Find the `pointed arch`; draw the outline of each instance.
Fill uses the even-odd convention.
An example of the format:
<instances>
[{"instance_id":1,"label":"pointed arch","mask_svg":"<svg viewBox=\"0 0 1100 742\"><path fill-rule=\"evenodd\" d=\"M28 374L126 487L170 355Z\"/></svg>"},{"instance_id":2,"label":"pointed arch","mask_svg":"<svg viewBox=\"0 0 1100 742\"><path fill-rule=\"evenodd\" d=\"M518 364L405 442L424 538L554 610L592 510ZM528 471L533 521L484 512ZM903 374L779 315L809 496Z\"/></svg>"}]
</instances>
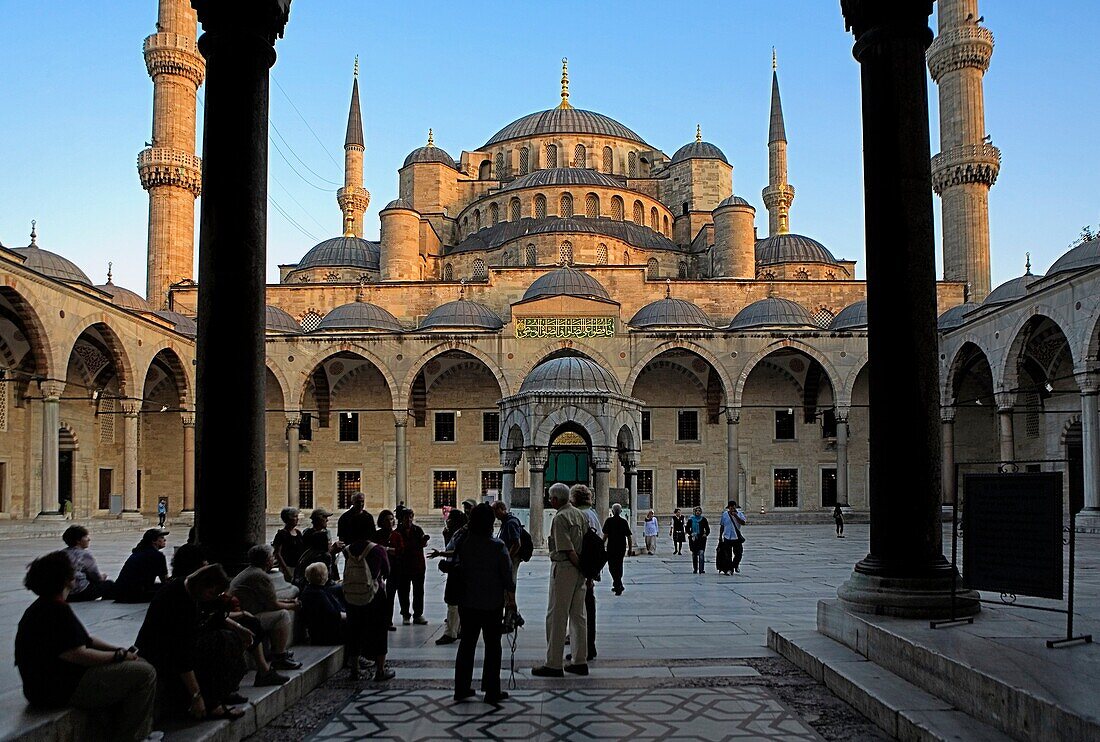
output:
<instances>
[{"instance_id":1,"label":"pointed arch","mask_svg":"<svg viewBox=\"0 0 1100 742\"><path fill-rule=\"evenodd\" d=\"M71 336L73 341L63 344L66 349L65 358L66 370L69 360L75 351L77 343L90 331L94 331L95 335L99 337L108 353L118 379L119 393L125 395L140 393L136 388L134 368L129 355L116 331L108 324L106 315L88 315L73 324L76 330Z\"/></svg>"},{"instance_id":2,"label":"pointed arch","mask_svg":"<svg viewBox=\"0 0 1100 742\"><path fill-rule=\"evenodd\" d=\"M537 353L530 356L533 360L525 361L520 380L526 379L533 369L547 361L559 357L572 355L587 358L595 362L608 371L615 377L617 382L621 382L614 370L616 368L605 355L592 346L575 340L563 340L547 345Z\"/></svg>"},{"instance_id":3,"label":"pointed arch","mask_svg":"<svg viewBox=\"0 0 1100 742\"><path fill-rule=\"evenodd\" d=\"M836 368L825 353L803 341L793 338L783 338L762 348L749 358L739 375L734 386L732 406L741 407L744 389L749 377L756 366L767 357L778 351L789 349L798 350L814 360L822 367L833 391L834 399L838 389L842 388Z\"/></svg>"},{"instance_id":4,"label":"pointed arch","mask_svg":"<svg viewBox=\"0 0 1100 742\"><path fill-rule=\"evenodd\" d=\"M533 435L533 446L546 447L550 445L551 438L556 429L566 424L572 424L582 427L589 435L593 448L613 445L608 432L596 417L584 408L570 404L556 409L542 420Z\"/></svg>"},{"instance_id":5,"label":"pointed arch","mask_svg":"<svg viewBox=\"0 0 1100 742\"><path fill-rule=\"evenodd\" d=\"M656 346L643 355L639 362L634 365L623 387L624 394L631 395L639 377L647 365L659 356L669 351L676 350L684 350L693 353L706 361L717 374L721 383L723 392L728 404L734 389L734 383L728 371L713 352L700 344L686 340L678 339L664 342Z\"/></svg>"},{"instance_id":6,"label":"pointed arch","mask_svg":"<svg viewBox=\"0 0 1100 742\"><path fill-rule=\"evenodd\" d=\"M382 375L393 400L397 400L398 396L394 393L398 388L396 380L391 370L384 360L367 347L355 342L343 342L327 344L316 349L303 365L301 370L294 378L294 387L297 393L293 395L288 394L289 388L284 389L284 400L299 400L303 399L316 370L329 359L342 353L358 357L372 364ZM280 369L270 364L268 366L282 385L286 382L280 375Z\"/></svg>"},{"instance_id":7,"label":"pointed arch","mask_svg":"<svg viewBox=\"0 0 1100 742\"><path fill-rule=\"evenodd\" d=\"M1074 354L1080 352L1080 348L1075 348L1067 328L1071 328L1072 324L1062 312L1046 304L1041 304L1032 308L1031 312L1020 316L1007 334L1011 341L998 356L989 360L994 379L995 388L999 391L1016 390L1019 386L1018 363L1030 338L1029 327L1039 324L1044 320L1051 322L1061 333L1066 341L1066 347L1072 366L1076 369L1080 359Z\"/></svg>"},{"instance_id":8,"label":"pointed arch","mask_svg":"<svg viewBox=\"0 0 1100 742\"><path fill-rule=\"evenodd\" d=\"M483 362L497 380L501 397L509 396L511 387L501 367L493 357L479 348L467 342L458 340L453 340L434 345L418 357L410 367L397 387L398 393L394 395L394 399L400 404L408 404L416 378L427 363L438 356L449 351L459 351L478 359Z\"/></svg>"}]
</instances>

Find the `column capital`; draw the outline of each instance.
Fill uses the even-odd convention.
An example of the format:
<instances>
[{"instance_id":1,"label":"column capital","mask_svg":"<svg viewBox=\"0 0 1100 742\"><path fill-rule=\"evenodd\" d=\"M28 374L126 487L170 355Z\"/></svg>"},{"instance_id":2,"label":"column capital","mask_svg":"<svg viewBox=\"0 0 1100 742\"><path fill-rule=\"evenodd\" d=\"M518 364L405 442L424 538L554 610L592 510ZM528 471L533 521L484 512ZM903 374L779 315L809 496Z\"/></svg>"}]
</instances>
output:
<instances>
[{"instance_id":1,"label":"column capital","mask_svg":"<svg viewBox=\"0 0 1100 742\"><path fill-rule=\"evenodd\" d=\"M940 418L942 423L949 424L953 424L955 420L957 409L954 405L946 406L940 408Z\"/></svg>"},{"instance_id":2,"label":"column capital","mask_svg":"<svg viewBox=\"0 0 1100 742\"><path fill-rule=\"evenodd\" d=\"M58 402L63 393L66 384L62 381L50 380L39 381L39 388L42 394L44 401Z\"/></svg>"},{"instance_id":3,"label":"column capital","mask_svg":"<svg viewBox=\"0 0 1100 742\"><path fill-rule=\"evenodd\" d=\"M505 470L513 473L517 466L521 457L520 451L500 451L500 466Z\"/></svg>"},{"instance_id":4,"label":"column capital","mask_svg":"<svg viewBox=\"0 0 1100 742\"><path fill-rule=\"evenodd\" d=\"M185 410L181 412L181 421L184 428L194 428L196 424L196 414L194 410Z\"/></svg>"},{"instance_id":5,"label":"column capital","mask_svg":"<svg viewBox=\"0 0 1100 742\"><path fill-rule=\"evenodd\" d=\"M198 19L205 33L234 32L242 32L248 34L258 34L273 46L277 38L282 38L289 16L291 0L236 0L232 3L221 0L191 0L191 5L197 12Z\"/></svg>"},{"instance_id":6,"label":"column capital","mask_svg":"<svg viewBox=\"0 0 1100 742\"><path fill-rule=\"evenodd\" d=\"M1011 413L1015 405L1015 394L1011 392L994 392L994 399L995 405L998 413Z\"/></svg>"},{"instance_id":7,"label":"column capital","mask_svg":"<svg viewBox=\"0 0 1100 742\"><path fill-rule=\"evenodd\" d=\"M296 428L300 426L302 421L302 415L300 411L296 410L284 410L285 422L286 428Z\"/></svg>"},{"instance_id":8,"label":"column capital","mask_svg":"<svg viewBox=\"0 0 1100 742\"><path fill-rule=\"evenodd\" d=\"M727 407L725 413L726 421L728 425L734 425L739 424L741 409L740 407Z\"/></svg>"},{"instance_id":9,"label":"column capital","mask_svg":"<svg viewBox=\"0 0 1100 742\"><path fill-rule=\"evenodd\" d=\"M548 463L548 453L546 449L538 447L529 447L526 451L530 471L543 471Z\"/></svg>"},{"instance_id":10,"label":"column capital","mask_svg":"<svg viewBox=\"0 0 1100 742\"><path fill-rule=\"evenodd\" d=\"M395 427L406 427L408 422L409 415L408 410L393 410L395 422Z\"/></svg>"},{"instance_id":11,"label":"column capital","mask_svg":"<svg viewBox=\"0 0 1100 742\"><path fill-rule=\"evenodd\" d=\"M1076 371L1074 374L1075 380L1080 390L1081 396L1100 394L1100 372L1094 371Z\"/></svg>"},{"instance_id":12,"label":"column capital","mask_svg":"<svg viewBox=\"0 0 1100 742\"><path fill-rule=\"evenodd\" d=\"M878 0L840 0L846 29L851 31L856 41L853 51L855 58L861 61L864 54L889 39L910 38L918 40L926 50L933 41L933 33L928 23L933 7L933 0L897 0L893 2L882 2Z\"/></svg>"},{"instance_id":13,"label":"column capital","mask_svg":"<svg viewBox=\"0 0 1100 742\"><path fill-rule=\"evenodd\" d=\"M850 407L846 406L836 406L834 409L834 416L837 424L847 424L850 416Z\"/></svg>"},{"instance_id":14,"label":"column capital","mask_svg":"<svg viewBox=\"0 0 1100 742\"><path fill-rule=\"evenodd\" d=\"M125 417L137 417L141 410L143 404L143 400L137 399L125 398L120 400L120 406Z\"/></svg>"}]
</instances>

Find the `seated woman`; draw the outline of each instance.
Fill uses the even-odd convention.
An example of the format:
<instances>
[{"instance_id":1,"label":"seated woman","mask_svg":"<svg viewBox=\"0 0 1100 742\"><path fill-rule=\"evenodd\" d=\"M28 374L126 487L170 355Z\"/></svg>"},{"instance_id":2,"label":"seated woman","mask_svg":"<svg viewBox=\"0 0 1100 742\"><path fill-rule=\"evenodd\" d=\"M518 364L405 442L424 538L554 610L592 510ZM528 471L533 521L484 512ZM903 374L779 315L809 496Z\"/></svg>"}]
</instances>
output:
<instances>
[{"instance_id":1,"label":"seated woman","mask_svg":"<svg viewBox=\"0 0 1100 742\"><path fill-rule=\"evenodd\" d=\"M32 706L42 708L72 707L100 715L105 726L104 737L115 740L144 740L151 732L156 674L153 666L137 657L136 650L117 647L89 635L66 601L74 580L74 571L68 554L58 551L38 558L29 565L23 584L39 597L27 609L19 623L15 640L15 661L22 679L24 694Z\"/></svg>"},{"instance_id":2,"label":"seated woman","mask_svg":"<svg viewBox=\"0 0 1100 742\"><path fill-rule=\"evenodd\" d=\"M311 643L315 645L339 645L345 642L346 608L343 602L341 589L337 586L328 584L328 569L323 563L318 562L308 566L305 570L306 585L300 593L301 613Z\"/></svg>"},{"instance_id":3,"label":"seated woman","mask_svg":"<svg viewBox=\"0 0 1100 742\"><path fill-rule=\"evenodd\" d=\"M107 579L105 574L100 572L96 561L89 549L91 539L88 529L79 525L74 525L67 528L62 536L66 548L64 552L69 558L74 568L75 578L74 588L68 595L67 602L91 601L103 597L108 597L114 583Z\"/></svg>"},{"instance_id":4,"label":"seated woman","mask_svg":"<svg viewBox=\"0 0 1100 742\"><path fill-rule=\"evenodd\" d=\"M159 528L152 528L145 531L141 540L127 559L114 584L112 596L116 602L129 603L149 602L167 580L168 572L166 559L162 551L166 545L166 537L170 532Z\"/></svg>"}]
</instances>

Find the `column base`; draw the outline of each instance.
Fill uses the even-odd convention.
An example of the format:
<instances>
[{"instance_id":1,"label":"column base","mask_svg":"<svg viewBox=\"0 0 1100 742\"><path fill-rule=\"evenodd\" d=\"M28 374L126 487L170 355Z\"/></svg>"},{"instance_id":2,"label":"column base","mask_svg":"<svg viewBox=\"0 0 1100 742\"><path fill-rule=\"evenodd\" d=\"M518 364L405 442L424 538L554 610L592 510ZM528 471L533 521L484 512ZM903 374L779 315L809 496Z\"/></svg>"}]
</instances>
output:
<instances>
[{"instance_id":1,"label":"column base","mask_svg":"<svg viewBox=\"0 0 1100 742\"><path fill-rule=\"evenodd\" d=\"M979 595L977 591L958 588L958 576L953 574L924 577L883 577L854 571L850 578L838 589L838 595L844 608L852 612L903 618L932 619L974 615L980 611ZM952 582L957 583L952 610Z\"/></svg>"},{"instance_id":2,"label":"column base","mask_svg":"<svg viewBox=\"0 0 1100 742\"><path fill-rule=\"evenodd\" d=\"M1075 530L1079 533L1100 533L1100 509L1094 508L1085 508L1078 513L1075 519Z\"/></svg>"},{"instance_id":3,"label":"column base","mask_svg":"<svg viewBox=\"0 0 1100 742\"><path fill-rule=\"evenodd\" d=\"M143 515L138 511L123 510L120 516L122 520L143 520Z\"/></svg>"}]
</instances>

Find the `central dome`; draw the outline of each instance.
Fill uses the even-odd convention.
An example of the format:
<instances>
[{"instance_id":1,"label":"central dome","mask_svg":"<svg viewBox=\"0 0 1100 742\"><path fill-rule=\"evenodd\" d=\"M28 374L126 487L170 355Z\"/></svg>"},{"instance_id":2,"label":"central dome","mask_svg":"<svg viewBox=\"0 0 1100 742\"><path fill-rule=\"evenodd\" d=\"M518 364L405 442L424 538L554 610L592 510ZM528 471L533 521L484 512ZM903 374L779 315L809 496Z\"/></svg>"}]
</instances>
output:
<instances>
[{"instance_id":1,"label":"central dome","mask_svg":"<svg viewBox=\"0 0 1100 742\"><path fill-rule=\"evenodd\" d=\"M623 189L623 183L615 178L592 169L582 168L546 168L524 175L505 185L501 190L506 191L532 187L588 185L616 189Z\"/></svg>"},{"instance_id":2,"label":"central dome","mask_svg":"<svg viewBox=\"0 0 1100 742\"><path fill-rule=\"evenodd\" d=\"M620 394L620 387L612 374L590 359L582 357L569 356L546 361L531 371L520 387L520 393L531 392L565 394Z\"/></svg>"},{"instance_id":3,"label":"central dome","mask_svg":"<svg viewBox=\"0 0 1100 742\"><path fill-rule=\"evenodd\" d=\"M505 141L549 134L579 134L608 136L632 141L649 147L640 136L627 127L605 115L590 111L569 107L571 108L555 108L537 112L521 117L504 127L486 142L483 149Z\"/></svg>"},{"instance_id":4,"label":"central dome","mask_svg":"<svg viewBox=\"0 0 1100 742\"><path fill-rule=\"evenodd\" d=\"M539 277L531 284L523 296L523 301L546 297L563 295L612 301L607 291L597 280L586 273L569 266L563 266Z\"/></svg>"}]
</instances>

